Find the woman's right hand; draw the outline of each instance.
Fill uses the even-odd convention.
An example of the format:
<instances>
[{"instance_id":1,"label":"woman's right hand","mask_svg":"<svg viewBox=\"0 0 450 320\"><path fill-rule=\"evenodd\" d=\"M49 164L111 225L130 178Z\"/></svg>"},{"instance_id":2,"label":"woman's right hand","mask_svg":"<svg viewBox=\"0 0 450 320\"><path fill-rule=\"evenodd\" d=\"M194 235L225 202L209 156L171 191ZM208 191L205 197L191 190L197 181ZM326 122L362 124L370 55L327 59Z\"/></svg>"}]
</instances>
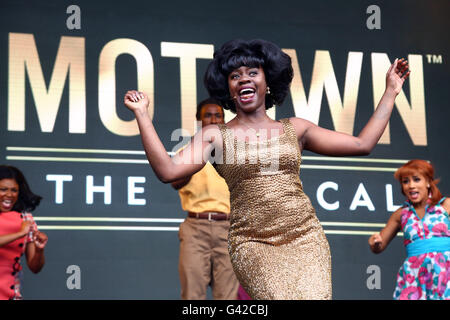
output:
<instances>
[{"instance_id":1,"label":"woman's right hand","mask_svg":"<svg viewBox=\"0 0 450 320\"><path fill-rule=\"evenodd\" d=\"M22 221L20 230L19 232L24 236L28 234L31 231L32 223L31 221Z\"/></svg>"},{"instance_id":2,"label":"woman's right hand","mask_svg":"<svg viewBox=\"0 0 450 320\"><path fill-rule=\"evenodd\" d=\"M146 112L149 105L149 102L148 97L144 92L140 92L135 90L131 90L126 93L124 97L124 103L127 108L134 112L138 111L142 112Z\"/></svg>"},{"instance_id":3,"label":"woman's right hand","mask_svg":"<svg viewBox=\"0 0 450 320\"><path fill-rule=\"evenodd\" d=\"M373 252L379 252L381 249L383 239L382 238L380 233L375 233L377 234L374 234L370 237L368 242L370 247Z\"/></svg>"}]
</instances>

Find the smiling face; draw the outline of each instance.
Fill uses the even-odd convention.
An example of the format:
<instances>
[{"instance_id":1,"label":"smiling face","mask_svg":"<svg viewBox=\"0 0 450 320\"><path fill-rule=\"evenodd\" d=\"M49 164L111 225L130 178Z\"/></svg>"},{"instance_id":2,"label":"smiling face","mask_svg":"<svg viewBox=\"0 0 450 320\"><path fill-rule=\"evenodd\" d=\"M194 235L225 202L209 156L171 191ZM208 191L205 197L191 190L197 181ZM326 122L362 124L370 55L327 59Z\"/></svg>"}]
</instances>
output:
<instances>
[{"instance_id":1,"label":"smiling face","mask_svg":"<svg viewBox=\"0 0 450 320\"><path fill-rule=\"evenodd\" d=\"M0 180L0 212L7 212L11 211L18 199L19 193L19 186L16 181L15 179L4 179Z\"/></svg>"},{"instance_id":2,"label":"smiling face","mask_svg":"<svg viewBox=\"0 0 450 320\"><path fill-rule=\"evenodd\" d=\"M411 203L416 204L424 203L428 200L429 190L429 183L426 177L418 172L414 172L407 175L402 176L400 180L403 192Z\"/></svg>"},{"instance_id":3,"label":"smiling face","mask_svg":"<svg viewBox=\"0 0 450 320\"><path fill-rule=\"evenodd\" d=\"M261 67L252 67L242 66L232 71L228 77L228 83L230 95L234 101L237 109L242 109L246 111L252 111L261 106L265 107L265 98L267 86L264 71Z\"/></svg>"}]
</instances>

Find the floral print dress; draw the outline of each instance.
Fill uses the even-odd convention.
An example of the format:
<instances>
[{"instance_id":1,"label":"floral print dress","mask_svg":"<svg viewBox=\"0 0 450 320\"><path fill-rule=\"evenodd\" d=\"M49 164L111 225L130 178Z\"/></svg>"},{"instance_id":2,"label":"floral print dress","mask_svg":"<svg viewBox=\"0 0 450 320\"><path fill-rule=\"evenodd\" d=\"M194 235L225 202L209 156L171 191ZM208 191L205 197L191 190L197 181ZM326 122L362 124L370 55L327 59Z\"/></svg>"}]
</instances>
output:
<instances>
[{"instance_id":1,"label":"floral print dress","mask_svg":"<svg viewBox=\"0 0 450 320\"><path fill-rule=\"evenodd\" d=\"M446 198L442 198L435 206L426 206L424 218L420 219L413 206L409 201L405 203L401 213L401 226L404 233L404 243L407 253L407 258L401 267L397 276L397 284L394 293L394 299L405 300L450 300L450 226L449 213L443 208L442 203Z\"/></svg>"}]
</instances>

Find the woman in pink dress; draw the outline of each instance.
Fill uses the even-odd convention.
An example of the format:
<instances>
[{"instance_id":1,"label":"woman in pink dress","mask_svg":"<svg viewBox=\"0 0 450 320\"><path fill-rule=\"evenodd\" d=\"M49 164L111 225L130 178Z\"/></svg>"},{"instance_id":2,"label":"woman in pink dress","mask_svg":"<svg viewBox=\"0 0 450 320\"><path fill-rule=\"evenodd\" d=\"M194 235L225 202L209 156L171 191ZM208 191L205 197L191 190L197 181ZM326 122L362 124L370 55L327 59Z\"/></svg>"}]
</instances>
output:
<instances>
[{"instance_id":1,"label":"woman in pink dress","mask_svg":"<svg viewBox=\"0 0 450 320\"><path fill-rule=\"evenodd\" d=\"M42 268L45 262L44 253L44 248L48 240L47 236L43 233L38 231L37 227L30 212L34 210L40 203L41 197L32 193L24 176L17 168L10 166L0 165L0 299L4 300L8 299L15 300L22 299L20 291L20 276L22 268L20 261L22 255L25 254L29 269L34 273L38 273Z\"/></svg>"}]
</instances>

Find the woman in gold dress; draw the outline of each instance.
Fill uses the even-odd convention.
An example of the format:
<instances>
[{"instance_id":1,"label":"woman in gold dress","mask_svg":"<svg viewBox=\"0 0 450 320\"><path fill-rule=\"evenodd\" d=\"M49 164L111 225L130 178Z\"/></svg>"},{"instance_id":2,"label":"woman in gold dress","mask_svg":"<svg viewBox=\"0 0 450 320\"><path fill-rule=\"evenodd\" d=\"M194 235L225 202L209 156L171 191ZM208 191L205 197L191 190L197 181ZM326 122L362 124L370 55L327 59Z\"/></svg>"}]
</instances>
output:
<instances>
[{"instance_id":1,"label":"woman in gold dress","mask_svg":"<svg viewBox=\"0 0 450 320\"><path fill-rule=\"evenodd\" d=\"M126 93L124 103L135 114L148 160L158 178L166 183L191 175L201 169L209 159L213 162L218 172L224 177L230 190L231 208L229 239L229 253L235 273L248 294L254 299L331 299L331 257L328 243L309 199L304 193L299 177L302 150L309 150L320 154L333 156L356 155L367 155L376 145L388 122L393 109L394 101L409 73L407 61L396 59L387 72L386 89L373 115L357 137L321 128L306 120L294 117L277 121L267 115L266 110L274 105L281 105L288 92L293 75L290 57L272 43L262 40L231 40L216 51L205 75L205 84L211 96L221 101L237 115L225 125L210 125L199 130L187 147L171 159L168 155L153 126L147 111L148 98L145 93L132 90Z\"/></svg>"}]
</instances>

